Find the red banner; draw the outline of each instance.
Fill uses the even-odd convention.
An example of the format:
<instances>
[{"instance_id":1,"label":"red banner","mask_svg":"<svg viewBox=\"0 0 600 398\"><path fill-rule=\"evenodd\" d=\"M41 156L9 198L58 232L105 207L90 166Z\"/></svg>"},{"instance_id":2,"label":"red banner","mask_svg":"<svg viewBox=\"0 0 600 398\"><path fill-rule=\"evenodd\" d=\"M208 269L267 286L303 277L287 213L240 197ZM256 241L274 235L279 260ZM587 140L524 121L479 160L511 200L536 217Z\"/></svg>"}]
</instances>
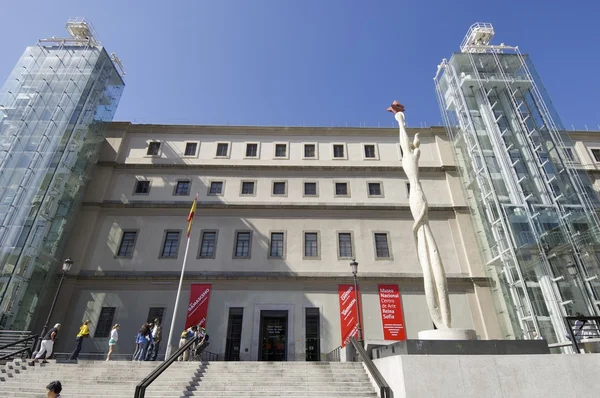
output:
<instances>
[{"instance_id":1,"label":"red banner","mask_svg":"<svg viewBox=\"0 0 600 398\"><path fill-rule=\"evenodd\" d=\"M209 299L211 290L211 284L192 284L191 286L189 303L187 311L187 316L185 326L186 329L195 325L201 325L206 328L206 318L208 310Z\"/></svg>"},{"instance_id":2,"label":"red banner","mask_svg":"<svg viewBox=\"0 0 600 398\"><path fill-rule=\"evenodd\" d=\"M398 285L378 285L383 328L384 340L406 340L406 332L405 328L400 294Z\"/></svg>"},{"instance_id":3,"label":"red banner","mask_svg":"<svg viewBox=\"0 0 600 398\"><path fill-rule=\"evenodd\" d=\"M353 285L347 284L349 285L338 285L338 289L340 306L341 335L342 343L342 347L346 346L346 341L353 336L358 338L358 323L356 299L356 293Z\"/></svg>"}]
</instances>

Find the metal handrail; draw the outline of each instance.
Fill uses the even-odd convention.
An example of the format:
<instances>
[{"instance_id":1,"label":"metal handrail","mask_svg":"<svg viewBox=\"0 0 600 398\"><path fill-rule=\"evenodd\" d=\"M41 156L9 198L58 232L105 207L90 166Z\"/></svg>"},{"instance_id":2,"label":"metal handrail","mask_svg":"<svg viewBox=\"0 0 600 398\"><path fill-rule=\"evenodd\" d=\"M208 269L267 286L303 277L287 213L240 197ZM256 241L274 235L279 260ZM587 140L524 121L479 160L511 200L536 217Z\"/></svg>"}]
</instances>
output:
<instances>
[{"instance_id":1,"label":"metal handrail","mask_svg":"<svg viewBox=\"0 0 600 398\"><path fill-rule=\"evenodd\" d=\"M576 354L581 353L579 345L584 342L586 338L588 339L592 338L596 339L600 338L600 317L594 316L569 316L564 318L567 325L568 337ZM576 329L576 321L583 321L580 327Z\"/></svg>"},{"instance_id":2,"label":"metal handrail","mask_svg":"<svg viewBox=\"0 0 600 398\"><path fill-rule=\"evenodd\" d=\"M351 337L349 340L355 349L380 390L380 398L392 398L392 393L391 389L373 362L365 350L361 343L358 342L355 337Z\"/></svg>"},{"instance_id":3,"label":"metal handrail","mask_svg":"<svg viewBox=\"0 0 600 398\"><path fill-rule=\"evenodd\" d=\"M17 346L30 340L32 340L32 344L31 347L26 347L11 353L0 356L0 361L7 359L27 351L29 357L31 356L36 343L39 336L37 335L32 335L25 338L0 346L0 351L4 350L11 347Z\"/></svg>"},{"instance_id":4,"label":"metal handrail","mask_svg":"<svg viewBox=\"0 0 600 398\"><path fill-rule=\"evenodd\" d=\"M326 355L326 361L329 362L340 362L340 358L341 346L339 346Z\"/></svg>"},{"instance_id":5,"label":"metal handrail","mask_svg":"<svg viewBox=\"0 0 600 398\"><path fill-rule=\"evenodd\" d=\"M134 398L144 398L147 387L166 370L167 370L172 363L176 361L179 356L189 349L199 340L198 335L189 341L180 348L151 372L148 376L143 379L136 387L134 395Z\"/></svg>"}]
</instances>

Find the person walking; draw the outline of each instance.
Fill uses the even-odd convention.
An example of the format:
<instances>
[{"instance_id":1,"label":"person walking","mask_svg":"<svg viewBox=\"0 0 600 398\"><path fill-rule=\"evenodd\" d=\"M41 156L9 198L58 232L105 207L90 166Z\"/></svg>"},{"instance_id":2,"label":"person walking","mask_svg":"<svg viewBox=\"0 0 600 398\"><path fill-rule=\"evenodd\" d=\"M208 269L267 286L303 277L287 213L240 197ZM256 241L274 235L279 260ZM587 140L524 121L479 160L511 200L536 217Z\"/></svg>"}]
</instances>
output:
<instances>
[{"instance_id":1,"label":"person walking","mask_svg":"<svg viewBox=\"0 0 600 398\"><path fill-rule=\"evenodd\" d=\"M62 386L60 381L56 380L57 381L53 381L46 386L46 397L49 398L60 398L61 396L60 394L62 390Z\"/></svg>"},{"instance_id":2,"label":"person walking","mask_svg":"<svg viewBox=\"0 0 600 398\"><path fill-rule=\"evenodd\" d=\"M162 336L162 326L158 317L154 321L154 325L152 331L153 340L151 344L150 350L148 355L150 361L156 361L158 356L159 349L160 343Z\"/></svg>"},{"instance_id":3,"label":"person walking","mask_svg":"<svg viewBox=\"0 0 600 398\"><path fill-rule=\"evenodd\" d=\"M71 355L69 360L77 360L80 352L82 348L83 339L88 338L89 338L89 325L91 322L90 320L86 320L81 327L76 339L77 344L75 349Z\"/></svg>"},{"instance_id":4,"label":"person walking","mask_svg":"<svg viewBox=\"0 0 600 398\"><path fill-rule=\"evenodd\" d=\"M43 363L47 363L46 359L52 355L54 343L61 325L58 322L54 327L49 330L43 338L40 345L40 349L34 359L37 360L43 357Z\"/></svg>"},{"instance_id":5,"label":"person walking","mask_svg":"<svg viewBox=\"0 0 600 398\"><path fill-rule=\"evenodd\" d=\"M141 327L136 338L137 350L136 354L133 361L141 361L145 359L150 339L151 332L148 324L144 323Z\"/></svg>"},{"instance_id":6,"label":"person walking","mask_svg":"<svg viewBox=\"0 0 600 398\"><path fill-rule=\"evenodd\" d=\"M106 361L109 361L113 352L115 347L118 340L118 330L120 329L120 325L119 324L115 324L112 329L110 335L109 344L109 350L107 356Z\"/></svg>"}]
</instances>

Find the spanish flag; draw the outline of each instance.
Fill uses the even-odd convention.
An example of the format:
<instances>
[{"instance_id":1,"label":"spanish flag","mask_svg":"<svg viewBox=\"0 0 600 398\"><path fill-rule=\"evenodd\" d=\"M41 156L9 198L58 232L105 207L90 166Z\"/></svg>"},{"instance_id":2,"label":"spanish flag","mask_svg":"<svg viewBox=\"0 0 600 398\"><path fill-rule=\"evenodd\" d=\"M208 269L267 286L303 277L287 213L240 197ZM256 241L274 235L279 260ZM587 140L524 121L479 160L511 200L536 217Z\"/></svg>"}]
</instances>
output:
<instances>
[{"instance_id":1,"label":"spanish flag","mask_svg":"<svg viewBox=\"0 0 600 398\"><path fill-rule=\"evenodd\" d=\"M187 219L188 223L187 235L188 239L190 236L194 218L195 214L198 196L198 194L196 194L195 198L192 205L190 212Z\"/></svg>"}]
</instances>

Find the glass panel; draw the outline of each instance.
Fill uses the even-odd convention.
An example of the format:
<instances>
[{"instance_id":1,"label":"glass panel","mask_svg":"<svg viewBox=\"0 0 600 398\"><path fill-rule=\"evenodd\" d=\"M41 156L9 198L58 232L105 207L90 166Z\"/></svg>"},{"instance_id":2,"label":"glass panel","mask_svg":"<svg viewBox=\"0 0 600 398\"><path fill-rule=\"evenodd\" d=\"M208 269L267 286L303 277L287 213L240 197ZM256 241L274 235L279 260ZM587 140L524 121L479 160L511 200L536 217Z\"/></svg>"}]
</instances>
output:
<instances>
[{"instance_id":1,"label":"glass panel","mask_svg":"<svg viewBox=\"0 0 600 398\"><path fill-rule=\"evenodd\" d=\"M272 233L271 235L270 257L283 257L284 251L284 234L282 233Z\"/></svg>"},{"instance_id":2,"label":"glass panel","mask_svg":"<svg viewBox=\"0 0 600 398\"><path fill-rule=\"evenodd\" d=\"M284 182L274 182L273 185L273 194L276 195L285 195L286 191L286 183Z\"/></svg>"},{"instance_id":3,"label":"glass panel","mask_svg":"<svg viewBox=\"0 0 600 398\"><path fill-rule=\"evenodd\" d=\"M352 257L353 253L352 248L352 241L351 234L349 233L339 233L338 237L339 241L339 257Z\"/></svg>"},{"instance_id":4,"label":"glass panel","mask_svg":"<svg viewBox=\"0 0 600 398\"><path fill-rule=\"evenodd\" d=\"M304 157L309 158L313 158L316 156L316 152L315 145L313 144L305 144L304 147Z\"/></svg>"},{"instance_id":5,"label":"glass panel","mask_svg":"<svg viewBox=\"0 0 600 398\"><path fill-rule=\"evenodd\" d=\"M336 183L335 186L336 191L336 195L340 195L341 196L346 195L348 194L347 183Z\"/></svg>"},{"instance_id":6,"label":"glass panel","mask_svg":"<svg viewBox=\"0 0 600 398\"><path fill-rule=\"evenodd\" d=\"M176 258L178 250L180 237L180 232L176 232L172 231L173 232L166 232L165 239L162 252L162 257L172 258Z\"/></svg>"},{"instance_id":7,"label":"glass panel","mask_svg":"<svg viewBox=\"0 0 600 398\"><path fill-rule=\"evenodd\" d=\"M305 233L305 257L317 257L318 255L318 234L316 233Z\"/></svg>"},{"instance_id":8,"label":"glass panel","mask_svg":"<svg viewBox=\"0 0 600 398\"><path fill-rule=\"evenodd\" d=\"M215 253L216 232L204 232L202 236L201 249L200 253L200 257L205 257L210 258L214 257Z\"/></svg>"},{"instance_id":9,"label":"glass panel","mask_svg":"<svg viewBox=\"0 0 600 398\"><path fill-rule=\"evenodd\" d=\"M286 157L287 149L287 145L285 144L276 144L275 149L275 156L278 157Z\"/></svg>"},{"instance_id":10,"label":"glass panel","mask_svg":"<svg viewBox=\"0 0 600 398\"><path fill-rule=\"evenodd\" d=\"M114 317L115 312L117 307L102 307L98 320L95 331L94 336L96 338L104 338L109 337L112 328L112 324Z\"/></svg>"},{"instance_id":11,"label":"glass panel","mask_svg":"<svg viewBox=\"0 0 600 398\"><path fill-rule=\"evenodd\" d=\"M185 152L185 156L194 156L196 155L197 147L197 143L186 143Z\"/></svg>"},{"instance_id":12,"label":"glass panel","mask_svg":"<svg viewBox=\"0 0 600 398\"><path fill-rule=\"evenodd\" d=\"M305 190L304 194L308 196L312 196L316 195L317 188L317 184L313 182L309 182L311 183L305 183L304 186Z\"/></svg>"},{"instance_id":13,"label":"glass panel","mask_svg":"<svg viewBox=\"0 0 600 398\"><path fill-rule=\"evenodd\" d=\"M386 233L375 233L375 237L376 255L379 258L386 258L390 257L389 254L388 242L387 235Z\"/></svg>"},{"instance_id":14,"label":"glass panel","mask_svg":"<svg viewBox=\"0 0 600 398\"><path fill-rule=\"evenodd\" d=\"M236 240L236 252L235 257L249 257L250 239L250 232L238 232Z\"/></svg>"}]
</instances>

